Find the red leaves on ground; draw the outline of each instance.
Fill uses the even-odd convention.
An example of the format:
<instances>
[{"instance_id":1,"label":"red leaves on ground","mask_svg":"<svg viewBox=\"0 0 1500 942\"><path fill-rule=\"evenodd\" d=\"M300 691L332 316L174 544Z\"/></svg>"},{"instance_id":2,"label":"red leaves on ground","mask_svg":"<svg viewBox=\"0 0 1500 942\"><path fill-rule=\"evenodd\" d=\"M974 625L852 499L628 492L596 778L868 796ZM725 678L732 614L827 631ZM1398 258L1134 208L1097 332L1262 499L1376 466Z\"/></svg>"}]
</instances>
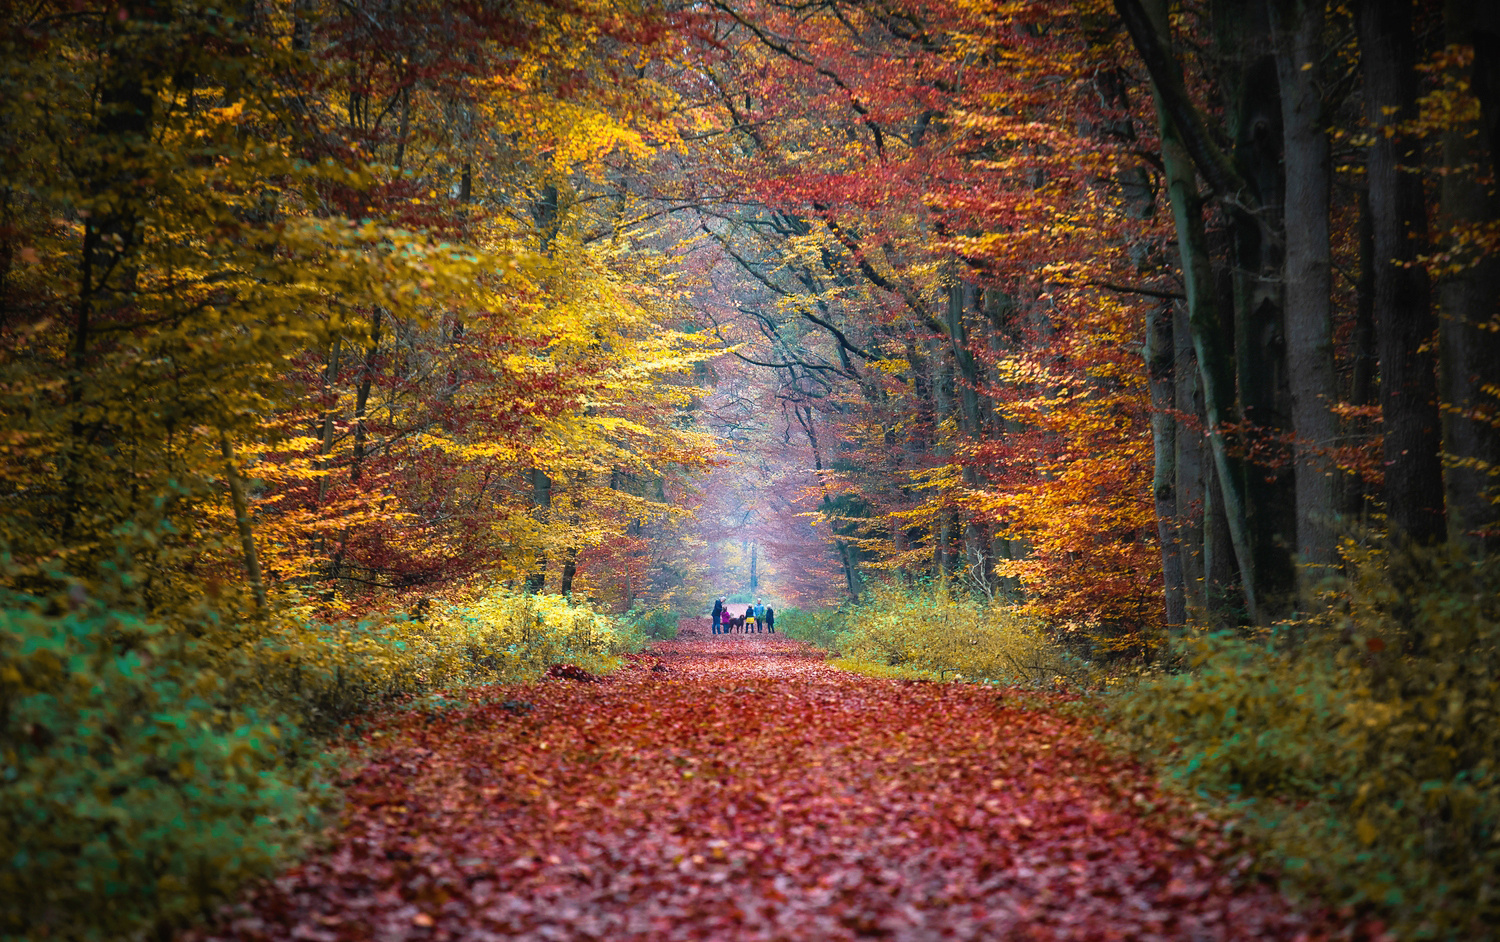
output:
<instances>
[{"instance_id":1,"label":"red leaves on ground","mask_svg":"<svg viewBox=\"0 0 1500 942\"><path fill-rule=\"evenodd\" d=\"M1140 767L1102 751L1079 720L1017 707L991 690L961 685L902 684L841 673L803 645L764 635L660 643L628 669L599 683L552 682L473 691L469 706L435 715L406 715L371 736L372 759L347 782L347 809L328 850L269 885L205 939L810 939L1315 939L1335 936L1333 923L1293 910L1273 887L1239 880L1228 846L1203 822L1168 813Z\"/></svg>"}]
</instances>

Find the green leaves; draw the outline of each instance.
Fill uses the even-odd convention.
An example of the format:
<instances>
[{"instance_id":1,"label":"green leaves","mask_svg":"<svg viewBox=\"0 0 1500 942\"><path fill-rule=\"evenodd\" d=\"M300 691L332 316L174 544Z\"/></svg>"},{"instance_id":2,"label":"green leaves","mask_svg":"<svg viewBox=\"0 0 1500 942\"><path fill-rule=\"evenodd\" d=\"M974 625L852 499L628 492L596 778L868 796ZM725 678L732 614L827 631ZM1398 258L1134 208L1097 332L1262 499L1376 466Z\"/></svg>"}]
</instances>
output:
<instances>
[{"instance_id":1,"label":"green leaves","mask_svg":"<svg viewBox=\"0 0 1500 942\"><path fill-rule=\"evenodd\" d=\"M314 825L305 776L284 766L283 751L293 744L277 729L225 699L223 679L186 661L160 626L87 610L53 617L10 607L0 611L0 857L0 932L6 937L119 938L148 927L178 925L218 902L247 879L270 873Z\"/></svg>"}]
</instances>

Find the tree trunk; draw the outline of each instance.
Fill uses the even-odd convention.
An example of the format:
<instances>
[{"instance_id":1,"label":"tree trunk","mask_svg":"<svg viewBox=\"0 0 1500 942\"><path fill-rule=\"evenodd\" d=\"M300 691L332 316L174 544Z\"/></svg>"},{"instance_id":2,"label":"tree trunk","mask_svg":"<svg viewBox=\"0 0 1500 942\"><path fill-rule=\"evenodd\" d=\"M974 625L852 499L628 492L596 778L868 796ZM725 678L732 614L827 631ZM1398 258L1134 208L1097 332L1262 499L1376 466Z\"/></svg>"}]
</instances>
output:
<instances>
[{"instance_id":1,"label":"tree trunk","mask_svg":"<svg viewBox=\"0 0 1500 942\"><path fill-rule=\"evenodd\" d=\"M1173 304L1152 305L1147 317L1145 354L1152 411L1150 419L1153 449L1153 491L1158 540L1162 559L1165 618L1169 636L1177 637L1186 623L1186 595L1183 564L1177 525L1180 518L1176 490L1176 423L1172 413L1175 403L1173 319Z\"/></svg>"},{"instance_id":2,"label":"tree trunk","mask_svg":"<svg viewBox=\"0 0 1500 942\"><path fill-rule=\"evenodd\" d=\"M1337 472L1331 457L1339 433L1333 407L1338 402L1332 337L1330 227L1329 218L1331 175L1329 144L1323 115L1321 58L1325 13L1324 0L1277 0L1272 7L1283 124L1285 183L1285 342L1293 435L1296 550L1303 569L1304 602L1312 597L1306 589L1329 574L1338 561L1337 536L1340 520Z\"/></svg>"},{"instance_id":3,"label":"tree trunk","mask_svg":"<svg viewBox=\"0 0 1500 942\"><path fill-rule=\"evenodd\" d=\"M221 451L225 464L226 479L228 483L248 579L256 605L258 614L264 615L268 610L268 600L255 542L247 495L237 467L234 451L227 432L220 431Z\"/></svg>"},{"instance_id":4,"label":"tree trunk","mask_svg":"<svg viewBox=\"0 0 1500 942\"><path fill-rule=\"evenodd\" d=\"M794 406L794 412L807 438L814 457L814 470L818 477L822 507L830 522L830 528L834 533L831 514L833 503L822 476L823 465L820 448L813 422L812 408L805 406ZM834 542L844 570L847 591L851 600L857 601L861 593L861 579L854 550L844 539L835 536Z\"/></svg>"},{"instance_id":5,"label":"tree trunk","mask_svg":"<svg viewBox=\"0 0 1500 942\"><path fill-rule=\"evenodd\" d=\"M365 353L359 386L356 391L353 452L350 475L352 481L358 483L362 477L368 434L366 421L369 397L372 388L375 360L379 350L381 339L383 309L376 306L372 319L371 342Z\"/></svg>"},{"instance_id":6,"label":"tree trunk","mask_svg":"<svg viewBox=\"0 0 1500 942\"><path fill-rule=\"evenodd\" d=\"M1349 403L1356 407L1367 407L1377 403L1378 352L1374 314L1375 306L1375 251L1369 193L1367 188L1358 195L1358 220L1359 272L1356 284L1354 336ZM1367 527L1372 501L1372 489L1362 475L1354 475L1347 480L1344 497L1346 516L1360 529ZM1371 420L1363 415L1353 420L1346 434L1348 440L1362 447L1379 434Z\"/></svg>"},{"instance_id":7,"label":"tree trunk","mask_svg":"<svg viewBox=\"0 0 1500 942\"><path fill-rule=\"evenodd\" d=\"M532 495L533 514L538 526L539 545L537 549L534 566L525 583L525 591L529 594L539 594L545 589L548 564L548 555L546 547L547 529L549 524L552 501L552 481L544 470L534 467L529 473Z\"/></svg>"},{"instance_id":8,"label":"tree trunk","mask_svg":"<svg viewBox=\"0 0 1500 942\"><path fill-rule=\"evenodd\" d=\"M979 391L982 379L980 363L971 350L969 335L964 317L966 309L979 307L979 297L974 286L955 281L949 289L945 315L945 322L954 358L956 373L956 396L960 402L959 425L966 444L974 444L981 440L984 428L984 408ZM966 569L979 585L989 588L993 569L987 528L966 513L962 521L962 535ZM962 474L965 486L971 490L979 488L978 472L971 462L965 461Z\"/></svg>"},{"instance_id":9,"label":"tree trunk","mask_svg":"<svg viewBox=\"0 0 1500 942\"><path fill-rule=\"evenodd\" d=\"M1493 391L1500 382L1500 330L1495 329L1500 300L1500 257L1478 255L1472 246L1455 245L1452 238L1444 248L1454 252L1463 268L1444 277L1439 286L1441 316L1440 357L1444 450L1447 463L1445 485L1449 538L1483 554L1500 552L1500 506L1494 499L1500 467L1500 425L1496 424L1497 397ZM1491 184L1480 183L1479 171L1492 172L1497 155L1487 151L1482 119L1495 119L1491 69L1461 76L1481 98L1481 122L1447 128L1442 141L1444 170L1440 191L1441 231L1450 233L1491 223L1500 209ZM1500 15L1488 0L1448 0L1443 14L1449 46L1473 46L1485 52L1486 66L1496 40L1494 22Z\"/></svg>"},{"instance_id":10,"label":"tree trunk","mask_svg":"<svg viewBox=\"0 0 1500 942\"><path fill-rule=\"evenodd\" d=\"M140 46L127 32L132 21L164 22L169 14L148 4L126 2L104 28L110 34L100 47L108 63L100 79L98 111L90 145L76 155L84 159L80 182L90 198L103 198L91 214L82 214L83 232L74 323L70 339L67 393L70 407L69 438L59 459L63 496L59 525L62 541L67 544L79 535L87 516L85 466L90 463L100 421L83 419L86 382L94 355L96 319L128 301L135 288L137 262L133 258L141 242L141 218L150 170L144 163L156 113L153 86L172 65L153 54L159 50Z\"/></svg>"},{"instance_id":11,"label":"tree trunk","mask_svg":"<svg viewBox=\"0 0 1500 942\"><path fill-rule=\"evenodd\" d=\"M1410 0L1361 0L1356 9L1367 115L1374 137L1368 153L1368 206L1371 249L1371 316L1376 336L1383 432L1384 492L1388 525L1393 539L1424 544L1442 541L1446 533L1436 357L1431 341L1439 329L1427 271L1416 259L1427 242L1427 220L1422 181L1415 172L1422 162L1417 143L1399 129L1401 124L1416 117L1418 85L1415 67L1417 57Z\"/></svg>"},{"instance_id":12,"label":"tree trunk","mask_svg":"<svg viewBox=\"0 0 1500 942\"><path fill-rule=\"evenodd\" d=\"M576 576L578 551L575 547L569 547L565 554L560 576L559 593L565 597L571 597L574 580Z\"/></svg>"},{"instance_id":13,"label":"tree trunk","mask_svg":"<svg viewBox=\"0 0 1500 942\"><path fill-rule=\"evenodd\" d=\"M1224 427L1235 420L1234 405L1233 359L1222 339L1222 325L1215 301L1212 271L1193 164L1153 73L1153 91L1156 102L1166 180L1179 244L1191 334L1202 383L1206 424L1215 469L1223 499L1229 531L1239 569L1242 595L1247 617L1253 622L1258 620L1256 564L1246 526L1245 499L1238 462L1228 453ZM1149 0L1143 5L1157 37L1167 36L1167 20L1165 0Z\"/></svg>"},{"instance_id":14,"label":"tree trunk","mask_svg":"<svg viewBox=\"0 0 1500 942\"><path fill-rule=\"evenodd\" d=\"M941 463L952 460L951 447L941 439L938 429L952 415L953 385L954 376L951 359L936 339L932 353L928 360L933 369L932 385L934 409L934 436L936 440L935 453ZM938 505L933 526L934 576L945 578L952 573L956 564L952 551L953 533L951 516L946 507L950 495L945 492L937 496Z\"/></svg>"},{"instance_id":15,"label":"tree trunk","mask_svg":"<svg viewBox=\"0 0 1500 942\"><path fill-rule=\"evenodd\" d=\"M323 377L323 393L325 397L332 396L335 402L329 407L325 409L320 419L318 430L319 439L318 456L315 466L319 471L326 471L329 465L329 457L332 451L338 395L334 388L337 382L339 363L341 352L341 338L337 336L331 341L328 360ZM330 478L325 475L319 478L317 500L317 505L321 506L326 499Z\"/></svg>"},{"instance_id":16,"label":"tree trunk","mask_svg":"<svg viewBox=\"0 0 1500 942\"><path fill-rule=\"evenodd\" d=\"M1218 0L1212 9L1216 46L1224 65L1222 72L1229 135L1234 143L1233 162L1245 189L1225 204L1232 236L1231 297L1236 390L1247 450L1259 445L1280 449L1292 434L1292 406L1288 375L1285 315L1284 147L1281 96L1267 5L1263 0ZM1292 465L1248 460L1241 465L1244 524L1256 574L1257 623L1290 611L1295 597L1296 498Z\"/></svg>"},{"instance_id":17,"label":"tree trunk","mask_svg":"<svg viewBox=\"0 0 1500 942\"><path fill-rule=\"evenodd\" d=\"M1204 562L1206 489L1205 474L1212 475L1213 471L1203 446L1204 440L1200 425L1184 426L1174 422L1175 434L1176 503L1178 516L1176 527L1187 605L1201 617L1208 613L1208 597L1205 591L1205 567ZM1174 383L1175 409L1179 415L1201 416L1203 411L1199 372L1184 308L1174 304Z\"/></svg>"}]
</instances>

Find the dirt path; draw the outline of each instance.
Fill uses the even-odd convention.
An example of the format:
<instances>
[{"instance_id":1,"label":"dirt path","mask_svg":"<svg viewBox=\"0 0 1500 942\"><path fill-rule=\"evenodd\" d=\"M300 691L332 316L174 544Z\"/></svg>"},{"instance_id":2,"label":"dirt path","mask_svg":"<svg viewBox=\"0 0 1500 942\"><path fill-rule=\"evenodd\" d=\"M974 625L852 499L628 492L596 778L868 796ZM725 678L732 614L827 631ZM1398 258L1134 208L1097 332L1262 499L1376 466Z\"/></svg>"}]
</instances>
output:
<instances>
[{"instance_id":1,"label":"dirt path","mask_svg":"<svg viewBox=\"0 0 1500 942\"><path fill-rule=\"evenodd\" d=\"M527 687L476 690L472 706L390 725L376 737L372 762L347 783L349 805L330 849L265 889L213 938L341 940L352 939L797 939L1288 939L1329 937L1330 925L1294 911L1269 887L1236 885L1211 834L1152 809L1161 802L1135 766L1104 755L1077 722L971 686L882 682L837 671L802 646L765 635L723 639L687 633L603 683L554 680Z\"/></svg>"}]
</instances>

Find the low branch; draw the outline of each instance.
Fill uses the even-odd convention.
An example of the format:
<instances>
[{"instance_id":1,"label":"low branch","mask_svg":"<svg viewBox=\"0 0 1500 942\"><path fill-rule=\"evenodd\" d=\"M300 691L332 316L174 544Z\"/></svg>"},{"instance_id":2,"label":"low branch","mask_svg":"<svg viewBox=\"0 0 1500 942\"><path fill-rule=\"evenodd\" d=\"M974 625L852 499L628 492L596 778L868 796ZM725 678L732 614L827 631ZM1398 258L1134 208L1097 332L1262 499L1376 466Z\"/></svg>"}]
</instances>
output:
<instances>
[{"instance_id":1,"label":"low branch","mask_svg":"<svg viewBox=\"0 0 1500 942\"><path fill-rule=\"evenodd\" d=\"M1168 291L1141 286L1123 285L1106 281L1087 281L1084 285L1104 288L1118 293L1135 294L1171 300L1186 300L1186 295L1180 292Z\"/></svg>"}]
</instances>

